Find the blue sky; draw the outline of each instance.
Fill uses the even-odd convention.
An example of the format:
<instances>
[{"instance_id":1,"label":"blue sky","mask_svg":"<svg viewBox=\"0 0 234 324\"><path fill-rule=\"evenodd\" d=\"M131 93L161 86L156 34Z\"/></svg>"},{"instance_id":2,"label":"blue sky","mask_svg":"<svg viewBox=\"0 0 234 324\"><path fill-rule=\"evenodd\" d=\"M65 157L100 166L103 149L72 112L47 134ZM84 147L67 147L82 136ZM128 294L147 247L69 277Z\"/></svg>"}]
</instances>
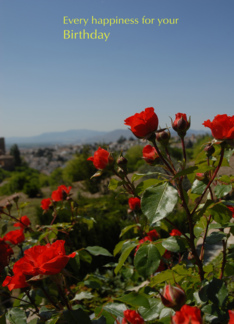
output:
<instances>
[{"instance_id":1,"label":"blue sky","mask_svg":"<svg viewBox=\"0 0 234 324\"><path fill-rule=\"evenodd\" d=\"M0 135L5 137L18 136L30 136L52 131L62 131L82 128L108 131L119 128L125 128L124 119L153 105L159 118L160 126L170 125L169 116L174 117L178 111L192 116L192 129L206 129L202 125L204 120L211 119L218 114L233 115L234 91L234 65L233 61L234 53L233 21L234 0L64 0L0 0L0 41L1 51L0 64L1 68L0 85L1 104ZM82 25L63 25L63 16L71 18L124 18L138 18L140 24L104 26L88 23L86 27ZM95 31L111 34L107 40L63 39L63 29L79 32L84 29L90 33ZM175 18L179 19L176 25L165 24L158 27L157 18ZM143 16L155 19L155 23L150 25L141 24Z\"/></svg>"}]
</instances>

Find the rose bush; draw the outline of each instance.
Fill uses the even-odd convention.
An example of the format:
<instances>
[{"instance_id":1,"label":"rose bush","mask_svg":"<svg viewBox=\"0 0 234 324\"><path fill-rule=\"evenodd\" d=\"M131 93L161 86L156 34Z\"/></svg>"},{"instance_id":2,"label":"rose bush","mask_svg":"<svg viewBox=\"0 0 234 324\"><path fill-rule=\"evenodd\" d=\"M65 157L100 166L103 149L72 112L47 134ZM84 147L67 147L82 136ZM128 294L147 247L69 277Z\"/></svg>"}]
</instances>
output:
<instances>
[{"instance_id":1,"label":"rose bush","mask_svg":"<svg viewBox=\"0 0 234 324\"><path fill-rule=\"evenodd\" d=\"M93 202L82 209L83 197L76 203L71 196L71 187L59 186L52 194L50 198L44 198L41 202L41 216L53 215L46 225L37 225L33 229L29 217L23 216L23 208L18 203L18 198L1 207L2 235L0 242L0 264L2 288L0 295L4 305L11 301L11 306L0 308L0 322L13 324L18 317L21 324L52 323L113 324L117 323L126 324L146 323L175 324L231 324L233 320L233 275L234 271L233 258L234 248L229 243L229 238L234 234L232 193L234 185L234 175L226 176L219 173L221 166L227 166L234 151L232 147L233 117L216 117L214 122L206 121L204 126L213 127L213 134L216 139L204 144L204 150L196 156L195 161L188 161L184 138L191 123L186 114L178 113L173 124L181 139L182 161L176 161L171 156L169 147L171 143L170 131L158 130L158 118L151 107L126 119L125 124L130 126L135 137L148 139L151 145L146 145L143 154L145 160L154 158L156 154L160 164L150 172L145 172L129 174L127 160L122 153L118 157L99 147L89 159L98 170L94 177L113 171L113 176L110 180L109 189L117 191L116 198L124 196L125 213L122 217L128 224L119 231L120 240L112 251L99 246L86 245L79 241L80 224L85 227L91 237L99 234L94 227L95 221L89 214L90 207L98 214L99 210ZM114 235L109 230L107 217L103 225L106 235ZM70 253L65 251L65 240L67 248L79 245L75 252ZM98 257L103 261L102 266L94 266ZM60 221L59 214L66 212L65 221ZM9 231L8 226L18 226L19 230ZM105 212L109 207L105 202L100 205ZM216 255L213 259L207 251L207 247ZM14 291L10 299L8 293ZM219 243L220 250L215 250ZM9 244L14 244L13 250Z\"/></svg>"}]
</instances>

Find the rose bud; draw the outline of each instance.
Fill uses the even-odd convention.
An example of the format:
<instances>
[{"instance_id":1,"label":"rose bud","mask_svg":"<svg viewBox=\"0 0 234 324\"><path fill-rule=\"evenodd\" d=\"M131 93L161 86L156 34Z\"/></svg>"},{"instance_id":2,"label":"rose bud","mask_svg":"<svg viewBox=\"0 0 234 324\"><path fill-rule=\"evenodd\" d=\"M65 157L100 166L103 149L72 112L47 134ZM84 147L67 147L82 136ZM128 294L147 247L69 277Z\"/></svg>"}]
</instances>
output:
<instances>
[{"instance_id":1,"label":"rose bud","mask_svg":"<svg viewBox=\"0 0 234 324\"><path fill-rule=\"evenodd\" d=\"M214 154L215 150L214 146L210 144L208 144L204 149L204 150L206 153L207 157L212 156L210 155Z\"/></svg>"},{"instance_id":2,"label":"rose bud","mask_svg":"<svg viewBox=\"0 0 234 324\"><path fill-rule=\"evenodd\" d=\"M159 132L156 133L156 140L164 146L167 146L171 137L171 135L169 131L164 131L166 130Z\"/></svg>"},{"instance_id":3,"label":"rose bud","mask_svg":"<svg viewBox=\"0 0 234 324\"><path fill-rule=\"evenodd\" d=\"M117 165L125 172L127 172L127 165L128 161L124 156L123 158L122 153L117 160Z\"/></svg>"},{"instance_id":4,"label":"rose bud","mask_svg":"<svg viewBox=\"0 0 234 324\"><path fill-rule=\"evenodd\" d=\"M5 207L8 211L10 213L12 207L12 203L11 203L8 201Z\"/></svg>"},{"instance_id":5,"label":"rose bud","mask_svg":"<svg viewBox=\"0 0 234 324\"><path fill-rule=\"evenodd\" d=\"M159 160L159 155L157 153L155 148L150 145L146 145L143 149L142 154L143 152L143 158L146 162L147 163L150 165L155 165Z\"/></svg>"},{"instance_id":6,"label":"rose bud","mask_svg":"<svg viewBox=\"0 0 234 324\"><path fill-rule=\"evenodd\" d=\"M183 289L178 285L176 287L169 284L170 285L165 285L165 286L161 295L161 300L164 305L164 306L175 309L175 310L180 309L183 304L184 306L184 304L186 300L186 295Z\"/></svg>"},{"instance_id":7,"label":"rose bud","mask_svg":"<svg viewBox=\"0 0 234 324\"><path fill-rule=\"evenodd\" d=\"M196 176L195 176L197 180L202 181L206 180L204 179L206 178L204 173L196 173Z\"/></svg>"},{"instance_id":8,"label":"rose bud","mask_svg":"<svg viewBox=\"0 0 234 324\"><path fill-rule=\"evenodd\" d=\"M184 137L185 136L187 131L190 127L190 122L191 124L190 117L188 121L187 118L186 114L180 113L178 113L174 116L176 117L174 122L172 122L172 128L177 132L180 137Z\"/></svg>"}]
</instances>

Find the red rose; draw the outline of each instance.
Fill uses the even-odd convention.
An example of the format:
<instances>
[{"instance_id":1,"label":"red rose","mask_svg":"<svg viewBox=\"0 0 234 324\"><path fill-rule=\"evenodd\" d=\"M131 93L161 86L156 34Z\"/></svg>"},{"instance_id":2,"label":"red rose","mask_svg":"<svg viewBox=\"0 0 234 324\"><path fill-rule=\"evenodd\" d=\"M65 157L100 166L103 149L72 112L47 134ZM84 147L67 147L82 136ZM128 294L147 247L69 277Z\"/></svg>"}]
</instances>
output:
<instances>
[{"instance_id":1,"label":"red rose","mask_svg":"<svg viewBox=\"0 0 234 324\"><path fill-rule=\"evenodd\" d=\"M177 113L175 116L175 120L176 121L172 122L172 128L177 132L179 136L183 136L186 135L186 131L190 128L190 118L188 121L186 114L182 113Z\"/></svg>"},{"instance_id":2,"label":"red rose","mask_svg":"<svg viewBox=\"0 0 234 324\"><path fill-rule=\"evenodd\" d=\"M142 317L134 310L127 310L123 312L124 316L124 317L122 321L122 324L143 324L145 323Z\"/></svg>"},{"instance_id":3,"label":"red rose","mask_svg":"<svg viewBox=\"0 0 234 324\"><path fill-rule=\"evenodd\" d=\"M228 310L229 316L229 320L228 324L234 324L234 311L232 310Z\"/></svg>"},{"instance_id":4,"label":"red rose","mask_svg":"<svg viewBox=\"0 0 234 324\"><path fill-rule=\"evenodd\" d=\"M156 150L153 146L149 145L146 145L143 149L142 154L143 152L143 158L148 164L153 165L154 165L159 158L159 156L156 151Z\"/></svg>"},{"instance_id":5,"label":"red rose","mask_svg":"<svg viewBox=\"0 0 234 324\"><path fill-rule=\"evenodd\" d=\"M169 235L172 236L181 236L182 234L179 230L175 229L173 229L170 233Z\"/></svg>"},{"instance_id":6,"label":"red rose","mask_svg":"<svg viewBox=\"0 0 234 324\"><path fill-rule=\"evenodd\" d=\"M172 286L169 284L170 285L165 285L165 286L161 295L161 300L164 305L164 306L175 309L180 309L183 304L185 303L186 297L184 290L181 287L177 286Z\"/></svg>"},{"instance_id":7,"label":"red rose","mask_svg":"<svg viewBox=\"0 0 234 324\"><path fill-rule=\"evenodd\" d=\"M204 121L203 125L210 128L213 136L215 139L222 140L230 140L234 139L234 116L230 117L225 114L221 115L219 115L215 116L213 121L211 122L210 120Z\"/></svg>"},{"instance_id":8,"label":"red rose","mask_svg":"<svg viewBox=\"0 0 234 324\"><path fill-rule=\"evenodd\" d=\"M35 276L39 274L50 275L56 274L60 272L66 265L68 263L69 259L75 257L76 251L69 255L66 254L64 247L65 241L61 240L57 240L52 244L48 244L43 246L39 245L33 247L29 249L24 252L24 256L20 259L14 264L13 269L14 274L23 273L24 275Z\"/></svg>"},{"instance_id":9,"label":"red rose","mask_svg":"<svg viewBox=\"0 0 234 324\"><path fill-rule=\"evenodd\" d=\"M13 251L11 247L1 238L0 239L0 271L1 273L5 266L7 266L9 263L10 257L13 253Z\"/></svg>"},{"instance_id":10,"label":"red rose","mask_svg":"<svg viewBox=\"0 0 234 324\"><path fill-rule=\"evenodd\" d=\"M141 138L146 138L148 137L157 130L158 126L158 118L154 111L154 107L150 107L148 108L147 108L143 111L125 119L125 125L129 125L131 128L131 130L136 137Z\"/></svg>"},{"instance_id":11,"label":"red rose","mask_svg":"<svg viewBox=\"0 0 234 324\"><path fill-rule=\"evenodd\" d=\"M53 201L61 201L66 199L69 194L70 191L72 187L70 185L68 188L64 185L60 185L57 189L58 190L53 191L51 196Z\"/></svg>"},{"instance_id":12,"label":"red rose","mask_svg":"<svg viewBox=\"0 0 234 324\"><path fill-rule=\"evenodd\" d=\"M134 211L139 210L141 207L141 200L137 197L131 197L131 199L130 197L128 201L129 207L132 211Z\"/></svg>"},{"instance_id":13,"label":"red rose","mask_svg":"<svg viewBox=\"0 0 234 324\"><path fill-rule=\"evenodd\" d=\"M21 217L20 218L20 222L15 223L13 226L15 227L19 227L23 229L29 226L31 223L28 217L26 215Z\"/></svg>"},{"instance_id":14,"label":"red rose","mask_svg":"<svg viewBox=\"0 0 234 324\"><path fill-rule=\"evenodd\" d=\"M52 203L52 202L51 198L46 198L42 200L41 203L41 208L44 210L48 210L50 207Z\"/></svg>"},{"instance_id":15,"label":"red rose","mask_svg":"<svg viewBox=\"0 0 234 324\"><path fill-rule=\"evenodd\" d=\"M232 213L232 217L234 218L234 206L227 205L227 206Z\"/></svg>"},{"instance_id":16,"label":"red rose","mask_svg":"<svg viewBox=\"0 0 234 324\"><path fill-rule=\"evenodd\" d=\"M91 161L92 161L95 168L99 170L103 170L104 169L113 162L113 159L108 151L99 147L97 151L95 152L93 157L90 157L86 160Z\"/></svg>"},{"instance_id":17,"label":"red rose","mask_svg":"<svg viewBox=\"0 0 234 324\"><path fill-rule=\"evenodd\" d=\"M147 236L151 238L152 241L157 240L159 237L159 235L155 229L150 231L147 233Z\"/></svg>"},{"instance_id":18,"label":"red rose","mask_svg":"<svg viewBox=\"0 0 234 324\"><path fill-rule=\"evenodd\" d=\"M179 310L181 311L177 311L175 315L172 318L172 324L202 324L202 321L201 312L199 308L190 306L189 305L185 305Z\"/></svg>"},{"instance_id":19,"label":"red rose","mask_svg":"<svg viewBox=\"0 0 234 324\"><path fill-rule=\"evenodd\" d=\"M25 239L25 237L22 229L18 229L20 230L16 230L8 232L3 238L5 241L8 241L15 245L22 243Z\"/></svg>"},{"instance_id":20,"label":"red rose","mask_svg":"<svg viewBox=\"0 0 234 324\"><path fill-rule=\"evenodd\" d=\"M29 286L24 275L23 276L22 272L11 277L9 276L6 277L2 284L3 288L5 286L7 286L10 291L14 289L23 288Z\"/></svg>"},{"instance_id":21,"label":"red rose","mask_svg":"<svg viewBox=\"0 0 234 324\"><path fill-rule=\"evenodd\" d=\"M142 243L143 245L143 243L148 241L151 242L157 240L159 237L159 235L155 229L147 233L147 237L146 235L143 239L139 240L139 243L136 248L135 251L134 255L136 255L136 253L139 249Z\"/></svg>"}]
</instances>

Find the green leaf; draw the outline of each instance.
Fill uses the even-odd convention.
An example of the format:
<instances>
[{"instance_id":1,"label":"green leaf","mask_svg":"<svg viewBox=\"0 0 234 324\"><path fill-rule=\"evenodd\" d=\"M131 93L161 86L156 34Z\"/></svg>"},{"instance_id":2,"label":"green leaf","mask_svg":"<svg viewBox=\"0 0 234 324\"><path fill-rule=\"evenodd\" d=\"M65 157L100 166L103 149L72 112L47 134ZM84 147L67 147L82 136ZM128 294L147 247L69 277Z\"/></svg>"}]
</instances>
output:
<instances>
[{"instance_id":1,"label":"green leaf","mask_svg":"<svg viewBox=\"0 0 234 324\"><path fill-rule=\"evenodd\" d=\"M149 188L144 192L141 202L141 206L142 210L145 215L149 220L151 224L163 219L169 215L173 210L176 204L178 199L178 195L176 189L175 189L167 183L163 183L165 184Z\"/></svg>"},{"instance_id":2,"label":"green leaf","mask_svg":"<svg viewBox=\"0 0 234 324\"><path fill-rule=\"evenodd\" d=\"M7 312L6 317L6 319L12 324L27 324L27 318L24 310L23 310L19 308L12 308Z\"/></svg>"},{"instance_id":3,"label":"green leaf","mask_svg":"<svg viewBox=\"0 0 234 324\"><path fill-rule=\"evenodd\" d=\"M201 233L205 232L205 231L207 224L207 220L205 216L202 216L199 221L198 221L194 227L194 233L196 237L198 237L202 234Z\"/></svg>"},{"instance_id":4,"label":"green leaf","mask_svg":"<svg viewBox=\"0 0 234 324\"><path fill-rule=\"evenodd\" d=\"M125 305L126 304L114 303L109 303L111 304L106 304L103 308L103 309L112 314L119 317L123 317L123 312L128 309L127 308Z\"/></svg>"},{"instance_id":5,"label":"green leaf","mask_svg":"<svg viewBox=\"0 0 234 324\"><path fill-rule=\"evenodd\" d=\"M155 245L150 243L151 244L145 244L141 245L137 252L135 257L134 260L134 264L139 274L146 278L153 274L158 268L160 263L161 257L160 253Z\"/></svg>"},{"instance_id":6,"label":"green leaf","mask_svg":"<svg viewBox=\"0 0 234 324\"><path fill-rule=\"evenodd\" d=\"M207 184L202 181L197 180L196 179L193 183L191 190L191 193L201 195L204 191L207 185Z\"/></svg>"},{"instance_id":7,"label":"green leaf","mask_svg":"<svg viewBox=\"0 0 234 324\"><path fill-rule=\"evenodd\" d=\"M71 300L73 301L87 299L91 299L95 296L90 292L86 291L83 291L75 295L75 297Z\"/></svg>"},{"instance_id":8,"label":"green leaf","mask_svg":"<svg viewBox=\"0 0 234 324\"><path fill-rule=\"evenodd\" d=\"M217 185L216 187L215 185L214 192L217 198L221 198L227 195L232 189L232 185Z\"/></svg>"},{"instance_id":9,"label":"green leaf","mask_svg":"<svg viewBox=\"0 0 234 324\"><path fill-rule=\"evenodd\" d=\"M234 149L227 149L229 150L225 150L224 154L224 158L228 161L228 164L230 162L230 158L231 158L234 152Z\"/></svg>"},{"instance_id":10,"label":"green leaf","mask_svg":"<svg viewBox=\"0 0 234 324\"><path fill-rule=\"evenodd\" d=\"M162 180L154 179L148 179L144 181L143 181L137 185L136 190L136 194L139 195L141 194L148 188L158 184L158 183L162 183Z\"/></svg>"},{"instance_id":11,"label":"green leaf","mask_svg":"<svg viewBox=\"0 0 234 324\"><path fill-rule=\"evenodd\" d=\"M149 308L150 306L147 296L148 295L142 294L141 294L134 292L132 292L128 294L116 299L117 300L134 307L142 306L146 308Z\"/></svg>"},{"instance_id":12,"label":"green leaf","mask_svg":"<svg viewBox=\"0 0 234 324\"><path fill-rule=\"evenodd\" d=\"M149 172L145 174L133 174L132 178L131 179L132 183L133 182L140 179L140 178L153 175L156 175L160 177L165 178L165 174L158 172Z\"/></svg>"},{"instance_id":13,"label":"green leaf","mask_svg":"<svg viewBox=\"0 0 234 324\"><path fill-rule=\"evenodd\" d=\"M148 299L150 306L149 308L142 307L144 306L139 307L139 312L146 322L147 321L152 321L158 318L159 317L159 313L157 311L157 307L161 301L160 299L155 299L152 298Z\"/></svg>"},{"instance_id":14,"label":"green leaf","mask_svg":"<svg viewBox=\"0 0 234 324\"><path fill-rule=\"evenodd\" d=\"M90 263L92 262L92 257L88 252L83 249L78 251L78 256L79 254L80 260L81 260L85 262Z\"/></svg>"},{"instance_id":15,"label":"green leaf","mask_svg":"<svg viewBox=\"0 0 234 324\"><path fill-rule=\"evenodd\" d=\"M222 232L212 232L206 239L206 243L211 245L213 244L217 244L217 243L222 241L226 236L226 234Z\"/></svg>"},{"instance_id":16,"label":"green leaf","mask_svg":"<svg viewBox=\"0 0 234 324\"><path fill-rule=\"evenodd\" d=\"M108 188L110 190L115 190L124 183L122 182L124 181L120 181L114 178L112 178L109 183Z\"/></svg>"},{"instance_id":17,"label":"green leaf","mask_svg":"<svg viewBox=\"0 0 234 324\"><path fill-rule=\"evenodd\" d=\"M134 225L130 225L126 227L123 229L122 230L120 236L121 237L127 232L133 228L136 228L141 227L141 224L132 224ZM116 255L115 253L114 255Z\"/></svg>"},{"instance_id":18,"label":"green leaf","mask_svg":"<svg viewBox=\"0 0 234 324\"><path fill-rule=\"evenodd\" d=\"M128 257L131 252L137 245L136 243L130 243L126 249L124 249L118 261L118 264L114 271L115 273L116 275L122 267L124 263Z\"/></svg>"},{"instance_id":19,"label":"green leaf","mask_svg":"<svg viewBox=\"0 0 234 324\"><path fill-rule=\"evenodd\" d=\"M112 256L112 255L109 251L102 247L98 246L89 246L85 248L88 252L95 256L101 255L104 256Z\"/></svg>"},{"instance_id":20,"label":"green leaf","mask_svg":"<svg viewBox=\"0 0 234 324\"><path fill-rule=\"evenodd\" d=\"M60 315L54 315L56 316L51 316L53 317L45 322L47 324L53 324L58 323L56 322L60 319Z\"/></svg>"},{"instance_id":21,"label":"green leaf","mask_svg":"<svg viewBox=\"0 0 234 324\"><path fill-rule=\"evenodd\" d=\"M92 275L88 275L88 277L84 282L85 285L90 288L95 289L100 289L102 287L103 283L104 282L97 277L98 276Z\"/></svg>"},{"instance_id":22,"label":"green leaf","mask_svg":"<svg viewBox=\"0 0 234 324\"><path fill-rule=\"evenodd\" d=\"M176 178L189 174L194 173L197 169L198 171L198 167L197 166L194 166L190 167L181 171L176 174L174 178Z\"/></svg>"},{"instance_id":23,"label":"green leaf","mask_svg":"<svg viewBox=\"0 0 234 324\"><path fill-rule=\"evenodd\" d=\"M178 237L174 236L172 236L166 239L162 242L162 246L167 250L173 252L181 252L185 250L185 245L182 239Z\"/></svg>"},{"instance_id":24,"label":"green leaf","mask_svg":"<svg viewBox=\"0 0 234 324\"><path fill-rule=\"evenodd\" d=\"M225 204L220 203L212 205L210 208L207 209L207 213L212 215L213 216L215 221L220 224L223 225L224 225L229 222L229 221L232 217L232 213L229 209L229 208L224 205Z\"/></svg>"}]
</instances>

